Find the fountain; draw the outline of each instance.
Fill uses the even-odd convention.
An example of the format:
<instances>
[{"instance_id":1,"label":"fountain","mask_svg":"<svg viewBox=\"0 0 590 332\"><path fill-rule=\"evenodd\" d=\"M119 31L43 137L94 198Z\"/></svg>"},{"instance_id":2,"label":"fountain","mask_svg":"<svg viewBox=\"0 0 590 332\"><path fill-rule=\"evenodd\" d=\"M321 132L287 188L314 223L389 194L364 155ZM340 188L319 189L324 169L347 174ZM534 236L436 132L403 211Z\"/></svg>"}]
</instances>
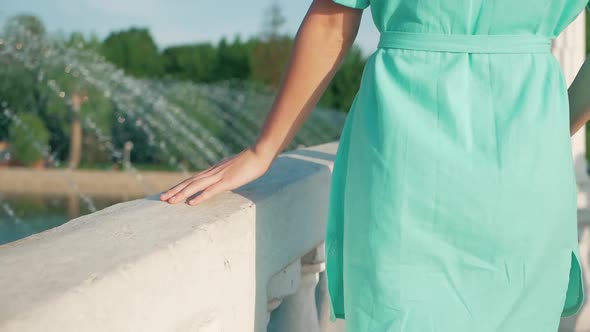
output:
<instances>
[{"instance_id":1,"label":"fountain","mask_svg":"<svg viewBox=\"0 0 590 332\"><path fill-rule=\"evenodd\" d=\"M58 38L34 31L15 20L7 22L3 33L0 37L0 63L5 69L0 71L4 81L9 81L14 70L33 78L37 89L43 91L52 102L61 103L61 108L70 109L70 135L79 136L76 144L70 144L69 154L70 160L67 166L56 154L30 134L34 132L21 118L24 111L38 113L38 110L14 106L0 94L0 113L4 121L20 128L20 132L29 134L25 137L51 168L65 168L64 172L56 173L67 186L71 201L76 205L83 204L86 212L94 212L116 202L111 199L97 205L97 198L87 194L71 176L80 161L81 139L91 137L99 150L104 152L113 164L122 166L122 171L130 173L143 189L142 197L164 189L149 183L134 164L132 151L125 151L125 146L147 145L153 162L178 173L177 179L183 178L239 151L254 142L272 102L276 90L249 82L232 80L208 84L171 80L138 79L128 75L82 43L70 45ZM317 108L301 128L287 149L318 144L337 140L345 118L344 112ZM13 206L18 204L7 183L0 183L0 206L7 216L0 223L3 233L20 234L0 239L0 244L58 225L61 222L36 223L37 227L25 227L27 219L18 217L25 212ZM119 144L113 141L112 132L130 125L142 136ZM80 212L79 206L61 223L78 216ZM111 128L103 123L114 116L116 120ZM94 101L98 106L84 107Z\"/></svg>"}]
</instances>

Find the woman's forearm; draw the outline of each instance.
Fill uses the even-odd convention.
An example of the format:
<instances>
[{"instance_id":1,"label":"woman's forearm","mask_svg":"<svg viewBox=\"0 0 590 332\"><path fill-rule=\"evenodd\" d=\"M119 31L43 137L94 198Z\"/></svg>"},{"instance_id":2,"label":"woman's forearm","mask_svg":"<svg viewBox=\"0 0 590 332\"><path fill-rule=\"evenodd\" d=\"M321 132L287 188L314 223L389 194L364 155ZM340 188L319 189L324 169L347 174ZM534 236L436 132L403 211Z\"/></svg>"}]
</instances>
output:
<instances>
[{"instance_id":1,"label":"woman's forearm","mask_svg":"<svg viewBox=\"0 0 590 332\"><path fill-rule=\"evenodd\" d=\"M572 135L576 133L579 129L583 127L590 118L590 57L587 57L586 60L577 74L573 82L568 89L568 95L570 107L570 134Z\"/></svg>"},{"instance_id":2,"label":"woman's forearm","mask_svg":"<svg viewBox=\"0 0 590 332\"><path fill-rule=\"evenodd\" d=\"M345 7L335 3L331 0L314 0L310 7L297 32L292 50L275 99L271 109L268 114L259 136L252 147L258 153L267 157L270 162L288 145L317 103L340 66L343 59L355 39L362 14L361 10Z\"/></svg>"}]
</instances>

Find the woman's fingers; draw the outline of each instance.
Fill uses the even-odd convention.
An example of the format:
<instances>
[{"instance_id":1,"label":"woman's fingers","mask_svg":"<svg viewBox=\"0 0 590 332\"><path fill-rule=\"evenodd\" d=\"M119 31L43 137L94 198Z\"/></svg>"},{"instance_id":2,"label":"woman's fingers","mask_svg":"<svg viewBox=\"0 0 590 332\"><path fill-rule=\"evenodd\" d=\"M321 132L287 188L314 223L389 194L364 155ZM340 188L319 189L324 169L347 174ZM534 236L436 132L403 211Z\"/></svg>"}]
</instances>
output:
<instances>
[{"instance_id":1,"label":"woman's fingers","mask_svg":"<svg viewBox=\"0 0 590 332\"><path fill-rule=\"evenodd\" d=\"M160 195L160 200L166 201L167 200L182 190L190 183L196 180L200 180L202 178L216 174L227 167L229 163L235 156L229 156L215 164L204 170L199 172L176 185Z\"/></svg>"},{"instance_id":2,"label":"woman's fingers","mask_svg":"<svg viewBox=\"0 0 590 332\"><path fill-rule=\"evenodd\" d=\"M247 183L259 177L268 169L269 165L268 161L264 158L257 154L251 149L246 149L241 152L225 159L185 180L161 195L161 199L166 201L171 204L183 201L197 193L200 193L188 201L188 205L196 205L213 196L221 192L228 191Z\"/></svg>"},{"instance_id":3,"label":"woman's fingers","mask_svg":"<svg viewBox=\"0 0 590 332\"><path fill-rule=\"evenodd\" d=\"M214 165L184 180L159 196L161 200L167 200L176 194L183 189L190 183L194 181L218 172L220 169Z\"/></svg>"},{"instance_id":4,"label":"woman's fingers","mask_svg":"<svg viewBox=\"0 0 590 332\"><path fill-rule=\"evenodd\" d=\"M228 186L228 180L222 179L209 186L202 192L197 196L189 201L188 204L194 206L219 193L226 191L230 189Z\"/></svg>"},{"instance_id":5,"label":"woman's fingers","mask_svg":"<svg viewBox=\"0 0 590 332\"><path fill-rule=\"evenodd\" d=\"M198 180L204 177L211 176L216 174L223 170L230 165L229 161L231 160L229 159L223 161L216 164L209 169L203 172L199 173L198 173L194 176L193 177L194 180Z\"/></svg>"},{"instance_id":6,"label":"woman's fingers","mask_svg":"<svg viewBox=\"0 0 590 332\"><path fill-rule=\"evenodd\" d=\"M184 180L168 190L160 195L160 200L167 200L185 187L193 180L192 177L191 177Z\"/></svg>"},{"instance_id":7,"label":"woman's fingers","mask_svg":"<svg viewBox=\"0 0 590 332\"><path fill-rule=\"evenodd\" d=\"M218 181L221 177L215 173L215 174L198 179L194 179L178 192L168 200L171 203L175 203L183 201L187 198L200 191L204 189Z\"/></svg>"}]
</instances>

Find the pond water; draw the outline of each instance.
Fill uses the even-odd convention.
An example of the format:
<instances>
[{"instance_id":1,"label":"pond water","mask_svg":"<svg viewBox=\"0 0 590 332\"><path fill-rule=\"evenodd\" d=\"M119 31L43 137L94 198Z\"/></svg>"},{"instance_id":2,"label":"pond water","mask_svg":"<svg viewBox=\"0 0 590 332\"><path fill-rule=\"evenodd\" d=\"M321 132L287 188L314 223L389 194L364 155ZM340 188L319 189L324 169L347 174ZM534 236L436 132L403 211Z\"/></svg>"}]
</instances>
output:
<instances>
[{"instance_id":1,"label":"pond water","mask_svg":"<svg viewBox=\"0 0 590 332\"><path fill-rule=\"evenodd\" d=\"M63 196L39 194L2 194L0 202L0 245L17 240L42 231L59 226L72 219L92 212L79 196ZM96 209L100 210L116 203L133 199L128 197L91 197Z\"/></svg>"}]
</instances>

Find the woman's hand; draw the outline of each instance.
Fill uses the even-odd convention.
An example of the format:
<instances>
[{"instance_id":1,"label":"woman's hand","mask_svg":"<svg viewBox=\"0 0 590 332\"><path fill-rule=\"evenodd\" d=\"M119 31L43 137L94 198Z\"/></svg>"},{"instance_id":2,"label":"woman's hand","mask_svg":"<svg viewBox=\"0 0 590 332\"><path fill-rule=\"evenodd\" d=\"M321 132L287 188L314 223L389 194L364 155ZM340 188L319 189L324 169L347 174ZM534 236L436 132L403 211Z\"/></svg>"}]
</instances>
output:
<instances>
[{"instance_id":1,"label":"woman's hand","mask_svg":"<svg viewBox=\"0 0 590 332\"><path fill-rule=\"evenodd\" d=\"M179 203L197 192L202 191L199 195L188 202L189 205L195 205L220 192L232 190L254 180L266 172L275 156L287 146L326 90L348 51L352 45L358 31L362 14L361 10L349 8L329 0L313 0L297 32L288 62L278 88L278 93L270 111L265 120L261 133L253 145L238 154L220 162L178 184L161 195L160 199L169 203Z\"/></svg>"},{"instance_id":2,"label":"woman's hand","mask_svg":"<svg viewBox=\"0 0 590 332\"><path fill-rule=\"evenodd\" d=\"M260 177L267 171L274 157L272 158L258 154L253 147L249 147L237 154L225 159L194 175L181 182L160 195L160 200L165 201L172 204L185 201L189 197L198 192L202 191L199 195L189 201L188 205L196 205L218 193L235 189Z\"/></svg>"}]
</instances>

